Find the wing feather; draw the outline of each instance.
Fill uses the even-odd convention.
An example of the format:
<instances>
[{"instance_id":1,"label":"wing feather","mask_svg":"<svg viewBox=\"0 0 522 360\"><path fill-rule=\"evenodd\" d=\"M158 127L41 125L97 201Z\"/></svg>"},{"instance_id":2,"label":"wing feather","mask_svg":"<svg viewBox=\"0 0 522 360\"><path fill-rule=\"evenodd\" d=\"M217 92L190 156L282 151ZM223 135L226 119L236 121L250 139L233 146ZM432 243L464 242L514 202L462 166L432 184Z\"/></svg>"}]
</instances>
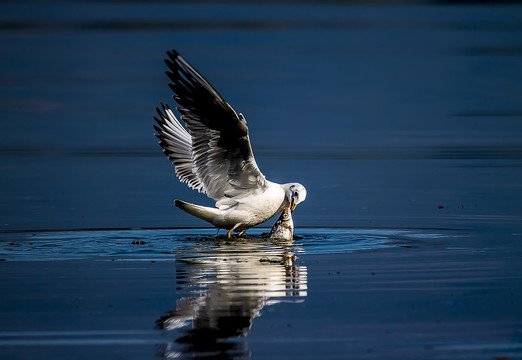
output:
<instances>
[{"instance_id":1,"label":"wing feather","mask_svg":"<svg viewBox=\"0 0 522 360\"><path fill-rule=\"evenodd\" d=\"M168 52L168 58L165 62L170 69L166 73L172 82L168 85L174 93L173 97L178 104L178 110L181 114L181 119L185 122L188 132L180 124L169 109L164 110L167 116L160 115L160 144L175 166L178 177L192 187L204 192L218 202L232 204L229 199L242 196L245 190L254 191L266 188L267 181L255 162L248 133L248 127L243 116L237 114L201 74L200 74L174 50ZM165 122L170 123L164 127Z\"/></svg>"},{"instance_id":2,"label":"wing feather","mask_svg":"<svg viewBox=\"0 0 522 360\"><path fill-rule=\"evenodd\" d=\"M157 124L154 128L156 132L156 136L160 141L160 145L165 153L173 164L177 175L180 180L188 185L190 188L198 190L200 192L205 192L204 187L194 170L192 155L192 141L190 135L186 130L179 122L170 108L166 104L161 104L162 110L156 108L159 117L154 117Z\"/></svg>"}]
</instances>

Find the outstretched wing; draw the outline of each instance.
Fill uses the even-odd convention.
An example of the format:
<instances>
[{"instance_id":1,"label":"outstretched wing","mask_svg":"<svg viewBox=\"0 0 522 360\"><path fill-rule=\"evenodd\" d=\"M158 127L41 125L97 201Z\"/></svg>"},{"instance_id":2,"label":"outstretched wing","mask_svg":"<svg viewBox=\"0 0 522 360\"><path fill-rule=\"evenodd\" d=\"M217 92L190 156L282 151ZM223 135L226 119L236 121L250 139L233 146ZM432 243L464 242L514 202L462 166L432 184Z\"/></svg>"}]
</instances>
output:
<instances>
[{"instance_id":1,"label":"outstretched wing","mask_svg":"<svg viewBox=\"0 0 522 360\"><path fill-rule=\"evenodd\" d=\"M182 125L172 120L168 109L162 120L172 124L166 128L159 123L163 130L159 132L160 143L175 166L178 176L190 186L204 192L211 198L224 204L230 199L267 188L267 181L257 166L252 151L246 122L242 114L238 116L232 108L202 76L173 49L168 54L167 64L170 70L167 74L172 82L168 85L174 93L173 97L178 104L178 111L182 114L181 118L186 124L191 140L189 148L187 135L178 129L168 131ZM189 158L193 166L189 168Z\"/></svg>"}]
</instances>

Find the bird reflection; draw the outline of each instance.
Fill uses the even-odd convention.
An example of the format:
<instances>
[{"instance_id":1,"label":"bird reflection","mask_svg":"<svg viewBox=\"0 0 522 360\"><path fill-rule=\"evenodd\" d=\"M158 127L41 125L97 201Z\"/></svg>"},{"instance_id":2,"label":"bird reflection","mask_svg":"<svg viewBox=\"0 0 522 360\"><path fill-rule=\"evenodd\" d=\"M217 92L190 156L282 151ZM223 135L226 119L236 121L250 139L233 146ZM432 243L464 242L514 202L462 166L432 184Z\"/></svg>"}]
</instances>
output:
<instances>
[{"instance_id":1,"label":"bird reflection","mask_svg":"<svg viewBox=\"0 0 522 360\"><path fill-rule=\"evenodd\" d=\"M280 242L262 239L236 240L199 239L199 244L177 255L176 277L177 291L184 296L176 302L175 308L156 321L156 326L161 329L177 332L175 341L166 345L160 355L167 358L226 359L244 359L250 356L246 337L252 325L253 319L261 315L261 309L265 306L272 305L282 302L302 302L307 295L307 271L305 266L295 264L296 256L300 249L290 241Z\"/></svg>"}]
</instances>

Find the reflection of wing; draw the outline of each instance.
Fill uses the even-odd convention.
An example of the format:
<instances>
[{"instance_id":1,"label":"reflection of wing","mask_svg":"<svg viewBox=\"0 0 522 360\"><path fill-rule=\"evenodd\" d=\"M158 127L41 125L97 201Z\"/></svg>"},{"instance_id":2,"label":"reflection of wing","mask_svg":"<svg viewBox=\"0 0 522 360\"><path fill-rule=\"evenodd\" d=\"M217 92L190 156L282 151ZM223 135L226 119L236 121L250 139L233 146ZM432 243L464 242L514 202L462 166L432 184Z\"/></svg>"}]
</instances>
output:
<instances>
[{"instance_id":1,"label":"reflection of wing","mask_svg":"<svg viewBox=\"0 0 522 360\"><path fill-rule=\"evenodd\" d=\"M176 280L179 292L192 294L176 301L176 308L165 316L157 320L156 324L159 328L171 331L183 328L182 335L175 342L186 344L185 352L194 352L204 345L206 351L229 351L222 348L223 344L237 344L233 339L247 335L254 318L260 316L262 307L283 302L302 302L307 295L307 274L306 267L293 264L294 257L288 246L291 242L285 244L268 242L256 243L257 242L224 244L220 242L216 248L205 250L197 249L194 254L179 254L176 269Z\"/></svg>"},{"instance_id":2,"label":"reflection of wing","mask_svg":"<svg viewBox=\"0 0 522 360\"><path fill-rule=\"evenodd\" d=\"M163 113L159 110L160 117L155 119L160 127L155 127L162 147L173 163L180 179L191 187L203 192L217 201L225 197L233 197L239 194L245 189L266 189L267 183L265 178L258 168L253 155L246 122L242 115L238 116L232 108L202 76L174 50L167 53L170 58L165 61L170 70L167 74L172 82L169 86L174 93L174 98L179 105L178 110L182 114L181 119L186 123L190 136L176 119L168 107L163 106Z\"/></svg>"}]
</instances>

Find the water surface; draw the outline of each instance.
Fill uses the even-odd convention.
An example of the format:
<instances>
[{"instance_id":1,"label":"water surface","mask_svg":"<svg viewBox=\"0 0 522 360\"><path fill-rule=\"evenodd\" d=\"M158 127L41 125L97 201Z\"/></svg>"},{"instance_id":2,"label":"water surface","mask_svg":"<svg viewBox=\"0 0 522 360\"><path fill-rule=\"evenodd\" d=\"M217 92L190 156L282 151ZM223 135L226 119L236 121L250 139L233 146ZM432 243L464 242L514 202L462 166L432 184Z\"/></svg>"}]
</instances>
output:
<instances>
[{"instance_id":1,"label":"water surface","mask_svg":"<svg viewBox=\"0 0 522 360\"><path fill-rule=\"evenodd\" d=\"M123 354L128 358L191 358L195 357L244 358L270 358L282 355L291 358L313 358L319 356L343 358L350 352L361 358L396 358L440 357L491 358L500 354L509 354L510 358L521 358L520 313L521 283L520 248L506 245L519 242L521 234L507 234L498 230L494 238L480 231L451 229L303 228L294 241L277 241L265 239L257 229L249 239L230 239L214 236L214 229L175 229L14 232L1 234L2 280L5 292L1 302L3 324L0 328L1 353L6 357L37 354L43 359L82 353L110 358Z\"/></svg>"},{"instance_id":2,"label":"water surface","mask_svg":"<svg viewBox=\"0 0 522 360\"><path fill-rule=\"evenodd\" d=\"M520 101L522 72L522 10L515 2L458 5L448 1L413 1L367 6L350 2L320 3L235 3L45 2L23 1L0 4L0 226L0 358L129 358L344 359L348 357L372 359L522 359L522 336L522 236L522 110ZM172 206L175 198L210 206L212 201L180 184L152 133L154 106L171 101L163 57L173 47L205 75L231 105L247 119L256 160L267 179L278 182L298 181L307 187L308 199L293 212L297 238L292 242L271 242L259 236L273 224L249 231L250 239L230 240L218 236L204 223Z\"/></svg>"}]
</instances>

